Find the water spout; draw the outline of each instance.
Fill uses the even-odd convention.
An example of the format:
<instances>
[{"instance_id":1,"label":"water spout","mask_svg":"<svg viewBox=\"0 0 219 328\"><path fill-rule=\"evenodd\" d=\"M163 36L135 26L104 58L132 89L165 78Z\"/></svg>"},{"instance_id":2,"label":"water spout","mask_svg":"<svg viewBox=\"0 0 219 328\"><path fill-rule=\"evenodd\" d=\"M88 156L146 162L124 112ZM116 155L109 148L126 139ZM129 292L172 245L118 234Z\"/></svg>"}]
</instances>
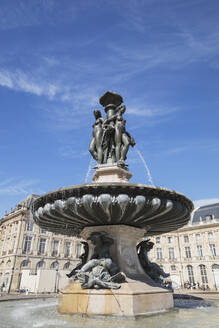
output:
<instances>
[{"instance_id":1,"label":"water spout","mask_svg":"<svg viewBox=\"0 0 219 328\"><path fill-rule=\"evenodd\" d=\"M87 183L92 169L94 165L94 160L95 159L91 158L89 164L85 179L85 183Z\"/></svg>"},{"instance_id":2,"label":"water spout","mask_svg":"<svg viewBox=\"0 0 219 328\"><path fill-rule=\"evenodd\" d=\"M145 168L148 180L152 186L153 185L154 185L152 177L149 169L143 156L139 150L135 148L135 149L139 156Z\"/></svg>"}]
</instances>

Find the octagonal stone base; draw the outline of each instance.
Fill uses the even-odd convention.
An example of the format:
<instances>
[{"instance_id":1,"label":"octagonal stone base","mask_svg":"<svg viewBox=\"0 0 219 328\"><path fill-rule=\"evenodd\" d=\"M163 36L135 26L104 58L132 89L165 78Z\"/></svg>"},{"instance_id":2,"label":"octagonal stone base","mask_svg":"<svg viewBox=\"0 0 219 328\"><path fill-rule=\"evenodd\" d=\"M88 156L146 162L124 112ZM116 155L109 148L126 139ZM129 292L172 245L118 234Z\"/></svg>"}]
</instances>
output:
<instances>
[{"instance_id":1,"label":"octagonal stone base","mask_svg":"<svg viewBox=\"0 0 219 328\"><path fill-rule=\"evenodd\" d=\"M96 170L93 176L93 181L97 183L101 183L110 182L110 183L114 182L127 183L132 176L132 174L127 170L122 168L115 165L114 166L105 164L107 165L102 164L104 165L100 165Z\"/></svg>"},{"instance_id":2,"label":"octagonal stone base","mask_svg":"<svg viewBox=\"0 0 219 328\"><path fill-rule=\"evenodd\" d=\"M160 288L152 287L142 282L133 280L130 280L126 283L122 283L120 290L108 290L104 289L96 290L92 289L88 290L83 290L78 282L72 282L60 293L59 298L58 311L63 314L90 316L109 316L128 317L135 318L139 316L146 316L157 313L167 311L173 308L173 300L172 293L166 290Z\"/></svg>"}]
</instances>

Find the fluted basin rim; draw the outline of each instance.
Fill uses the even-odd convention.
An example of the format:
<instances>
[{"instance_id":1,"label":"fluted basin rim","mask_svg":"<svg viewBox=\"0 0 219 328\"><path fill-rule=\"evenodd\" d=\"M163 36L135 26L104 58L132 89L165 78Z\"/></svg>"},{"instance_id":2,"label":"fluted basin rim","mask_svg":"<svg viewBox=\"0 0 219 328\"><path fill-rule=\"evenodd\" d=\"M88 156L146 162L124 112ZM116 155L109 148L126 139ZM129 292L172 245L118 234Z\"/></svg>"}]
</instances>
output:
<instances>
[{"instance_id":1,"label":"fluted basin rim","mask_svg":"<svg viewBox=\"0 0 219 328\"><path fill-rule=\"evenodd\" d=\"M178 192L174 190L168 189L164 187L159 187L150 185L142 184L126 183L114 182L110 183L106 183L100 182L102 183L88 183L70 186L62 187L47 193L41 196L34 201L33 206L33 210L40 206L45 205L50 200L62 199L66 199L69 197L68 194L69 193L80 190L81 192L86 191L86 192L92 189L97 191L99 193L105 192L107 187L115 191L117 186L117 191L125 191L125 189L129 189L133 191L143 190L149 194L154 196L158 196L158 194L171 199L176 199L180 200L186 204L190 211L194 211L194 205L192 201L183 194Z\"/></svg>"},{"instance_id":2,"label":"fluted basin rim","mask_svg":"<svg viewBox=\"0 0 219 328\"><path fill-rule=\"evenodd\" d=\"M128 225L144 229L151 235L165 233L179 228L188 223L193 206L193 203L185 196L172 190L140 184L124 183L116 183L94 183L71 186L57 189L42 196L35 200L32 206L33 217L36 223L41 227L51 231L63 234L74 235L78 236L85 227L101 225Z\"/></svg>"}]
</instances>

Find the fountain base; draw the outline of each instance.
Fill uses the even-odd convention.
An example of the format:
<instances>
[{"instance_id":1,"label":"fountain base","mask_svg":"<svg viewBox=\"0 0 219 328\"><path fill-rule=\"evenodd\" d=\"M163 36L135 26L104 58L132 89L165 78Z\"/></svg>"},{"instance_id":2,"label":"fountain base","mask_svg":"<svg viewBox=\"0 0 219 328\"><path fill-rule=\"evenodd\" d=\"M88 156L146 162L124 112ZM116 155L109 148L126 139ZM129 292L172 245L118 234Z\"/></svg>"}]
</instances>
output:
<instances>
[{"instance_id":1,"label":"fountain base","mask_svg":"<svg viewBox=\"0 0 219 328\"><path fill-rule=\"evenodd\" d=\"M59 300L58 311L63 314L90 316L109 316L130 317L134 318L140 316L147 316L156 313L167 311L173 309L173 298L171 292L157 287L152 287L143 282L133 280L129 280L128 282L122 284L120 290L108 290L104 289L96 290L92 289L83 290L78 282L72 282L59 294Z\"/></svg>"},{"instance_id":2,"label":"fountain base","mask_svg":"<svg viewBox=\"0 0 219 328\"><path fill-rule=\"evenodd\" d=\"M136 249L136 245L144 236L145 230L125 225L111 225L105 226L86 227L81 234L82 238L88 241L89 245L89 259L93 253L93 246L88 237L94 232L103 231L114 240L111 250L112 258L126 277L126 282L121 283L121 289L82 289L80 282L70 282L67 287L62 290L59 296L59 304L58 309L60 313L77 314L91 316L106 316L110 315L135 317L139 316L148 315L169 310L173 307L173 297L171 292L158 286L144 271L139 261Z\"/></svg>"}]
</instances>

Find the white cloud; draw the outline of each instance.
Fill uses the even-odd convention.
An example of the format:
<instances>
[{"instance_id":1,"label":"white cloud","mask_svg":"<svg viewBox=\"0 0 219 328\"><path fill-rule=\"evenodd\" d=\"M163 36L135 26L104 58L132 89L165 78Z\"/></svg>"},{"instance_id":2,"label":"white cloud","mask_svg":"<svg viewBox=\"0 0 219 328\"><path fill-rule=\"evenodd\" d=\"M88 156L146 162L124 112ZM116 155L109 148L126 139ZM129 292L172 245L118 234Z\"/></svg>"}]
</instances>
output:
<instances>
[{"instance_id":1,"label":"white cloud","mask_svg":"<svg viewBox=\"0 0 219 328\"><path fill-rule=\"evenodd\" d=\"M44 82L44 81L40 79L36 80L36 78L30 73L28 74L20 70L16 70L15 72L10 72L9 70L1 69L0 72L0 85L17 91L22 91L28 93L34 94L38 96L44 95L50 98L51 99L53 99L55 95L59 92L59 88L58 85L53 84L49 82Z\"/></svg>"},{"instance_id":2,"label":"white cloud","mask_svg":"<svg viewBox=\"0 0 219 328\"><path fill-rule=\"evenodd\" d=\"M219 198L213 198L209 199L202 199L193 201L195 208L202 206L208 205L212 204L217 203L219 202Z\"/></svg>"},{"instance_id":3,"label":"white cloud","mask_svg":"<svg viewBox=\"0 0 219 328\"><path fill-rule=\"evenodd\" d=\"M153 109L141 107L129 107L127 111L127 114L130 114L138 116L152 117L159 116L165 116L176 111L178 109L171 108L173 109L157 109L155 108Z\"/></svg>"},{"instance_id":4,"label":"white cloud","mask_svg":"<svg viewBox=\"0 0 219 328\"><path fill-rule=\"evenodd\" d=\"M9 72L5 71L0 71L0 85L4 87L7 87L12 89L13 87L13 83Z\"/></svg>"},{"instance_id":5,"label":"white cloud","mask_svg":"<svg viewBox=\"0 0 219 328\"><path fill-rule=\"evenodd\" d=\"M0 182L0 194L9 195L29 194L33 193L32 185L33 186L39 183L39 180L34 179L26 180L21 180L14 178L8 178L8 179L1 181ZM35 194L36 192L36 191L34 192Z\"/></svg>"},{"instance_id":6,"label":"white cloud","mask_svg":"<svg viewBox=\"0 0 219 328\"><path fill-rule=\"evenodd\" d=\"M186 32L180 30L177 32L170 32L168 39L160 35L159 43L152 40L146 43L139 43L134 46L130 47L126 44L114 42L108 42L107 46L111 54L111 62L119 67L120 71L126 70L130 75L145 71L152 68L165 66L165 68L172 69L181 69L186 66L196 62L202 62L212 67L212 59L216 68L218 61L214 58L218 55L219 47L219 32L215 31L209 31L209 34L205 35L196 35L194 31L188 29Z\"/></svg>"}]
</instances>

